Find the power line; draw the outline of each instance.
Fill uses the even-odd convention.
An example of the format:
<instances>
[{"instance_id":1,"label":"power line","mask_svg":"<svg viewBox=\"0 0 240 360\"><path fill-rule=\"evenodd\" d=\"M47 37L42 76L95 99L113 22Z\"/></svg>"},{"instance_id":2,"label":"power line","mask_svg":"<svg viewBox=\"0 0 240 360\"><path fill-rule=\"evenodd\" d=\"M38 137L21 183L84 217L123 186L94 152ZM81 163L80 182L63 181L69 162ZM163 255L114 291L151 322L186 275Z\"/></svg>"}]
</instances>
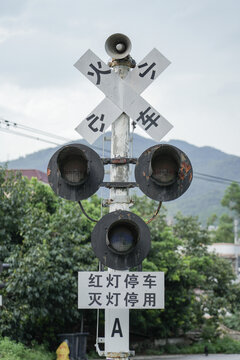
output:
<instances>
[{"instance_id":1,"label":"power line","mask_svg":"<svg viewBox=\"0 0 240 360\"><path fill-rule=\"evenodd\" d=\"M67 138L54 134L34 128L13 122L7 119L0 117L0 124L2 124L6 126L7 128L12 127L16 128L33 133L40 134L48 137L53 138L67 142L72 141L71 139Z\"/></svg>"},{"instance_id":2,"label":"power line","mask_svg":"<svg viewBox=\"0 0 240 360\"><path fill-rule=\"evenodd\" d=\"M225 181L211 179L211 178L196 176L195 174L194 179L204 180L209 182L222 184L227 185L231 184L233 182L239 183L240 185L240 182L238 182L234 180L225 182Z\"/></svg>"},{"instance_id":3,"label":"power line","mask_svg":"<svg viewBox=\"0 0 240 360\"><path fill-rule=\"evenodd\" d=\"M38 129L23 125L9 120L4 118L0 117L0 131L14 134L20 136L25 137L36 140L55 145L62 145L61 143L55 142L39 137L20 132L10 129L10 127L16 128L33 133L39 134L55 139L61 140L67 142L72 142L72 139L67 138ZM194 178L201 180L204 180L210 182L224 184L228 184L234 182L240 184L240 182L235 180L230 179L203 173L194 171ZM101 147L93 146L91 147L97 150L102 151ZM2 129L1 125L2 124L7 127ZM105 148L105 152L110 153L110 151Z\"/></svg>"},{"instance_id":4,"label":"power line","mask_svg":"<svg viewBox=\"0 0 240 360\"><path fill-rule=\"evenodd\" d=\"M7 133L11 133L16 135L29 138L40 141L45 142L51 144L57 145L61 145L61 144L48 140L34 136L26 134L19 132L9 129L0 128L0 131Z\"/></svg>"},{"instance_id":5,"label":"power line","mask_svg":"<svg viewBox=\"0 0 240 360\"><path fill-rule=\"evenodd\" d=\"M67 138L54 134L44 131L30 127L20 124L1 117L0 118L0 131L8 133L11 133L20 136L25 137L36 140L51 144L58 145L62 145L62 144L58 142L54 142L50 140L45 139L31 135L21 132L20 132L10 129L10 127L12 127L32 133L40 134L51 138L61 140L67 142L71 142L74 140ZM101 151L103 150L99 147L93 146L91 147L97 150ZM105 150L105 152L110 153L110 151L109 150ZM3 125L7 127L3 128L2 129L1 125Z\"/></svg>"},{"instance_id":6,"label":"power line","mask_svg":"<svg viewBox=\"0 0 240 360\"><path fill-rule=\"evenodd\" d=\"M238 181L230 179L224 178L217 176L215 176L211 175L198 172L194 172L195 174L211 178L219 180L221 180L229 182L238 182Z\"/></svg>"}]
</instances>

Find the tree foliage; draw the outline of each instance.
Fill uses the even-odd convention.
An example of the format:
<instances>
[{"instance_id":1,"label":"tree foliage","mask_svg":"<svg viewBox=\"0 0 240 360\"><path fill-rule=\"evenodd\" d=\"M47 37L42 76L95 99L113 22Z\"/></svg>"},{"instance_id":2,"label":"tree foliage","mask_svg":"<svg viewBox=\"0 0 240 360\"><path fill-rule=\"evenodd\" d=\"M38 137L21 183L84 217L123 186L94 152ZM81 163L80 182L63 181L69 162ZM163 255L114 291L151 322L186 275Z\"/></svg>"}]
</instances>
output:
<instances>
[{"instance_id":1,"label":"tree foliage","mask_svg":"<svg viewBox=\"0 0 240 360\"><path fill-rule=\"evenodd\" d=\"M233 243L234 241L234 219L230 216L228 214L224 214L219 218L219 222L217 227L215 231L212 232L212 236L213 242L218 243Z\"/></svg>"},{"instance_id":2,"label":"tree foliage","mask_svg":"<svg viewBox=\"0 0 240 360\"><path fill-rule=\"evenodd\" d=\"M213 242L217 242L234 243L234 219L238 220L240 217L240 187L238 183L233 182L226 190L221 202L222 206L226 207L229 211L229 214L224 214L218 219L216 214L212 214L212 215L208 220L208 225L214 225L218 221L216 229L212 231L212 238ZM238 233L239 235L239 230Z\"/></svg>"},{"instance_id":3,"label":"tree foliage","mask_svg":"<svg viewBox=\"0 0 240 360\"><path fill-rule=\"evenodd\" d=\"M222 200L222 205L228 208L232 211L235 212L233 213L239 217L240 217L240 185L237 183L233 182L227 189Z\"/></svg>"},{"instance_id":4,"label":"tree foliage","mask_svg":"<svg viewBox=\"0 0 240 360\"><path fill-rule=\"evenodd\" d=\"M165 218L165 213L163 213L163 219L157 220L150 225L151 233L153 233L151 250L147 260L144 261L144 270L159 271L164 271L165 275L165 310L133 311L131 315L134 323L133 331L141 328L146 334L150 333L158 337L167 337L181 333L198 326L204 324L206 315L212 317L216 329L219 319L226 311L236 299L232 294L232 281L234 277L231 266L226 260L220 258L215 254L209 253L207 247L211 242L209 232L201 226L196 217L185 217L180 214L177 215L175 225L171 228L164 224ZM139 215L146 216L146 209L153 211L153 205L151 201L144 199L145 205L143 205L139 199L136 205ZM158 232L156 228L158 222L160 224Z\"/></svg>"},{"instance_id":5,"label":"tree foliage","mask_svg":"<svg viewBox=\"0 0 240 360\"><path fill-rule=\"evenodd\" d=\"M95 224L87 219L80 211L78 204L58 198L50 188L34 179L30 181L18 174L6 173L6 169L1 169L0 174L0 261L10 262L11 267L5 275L7 284L3 294L4 304L1 309L0 330L2 334L24 342L30 342L34 339L40 342L53 342L58 333L80 331L82 311L77 310L77 273L81 270L98 270L98 262L93 253L90 242L91 233ZM166 222L166 212L163 206L158 216L149 224L151 233L152 244L148 258L144 260L143 271L165 271L165 310L131 310L132 331L155 335L153 337L166 337L183 332L204 322L204 314L208 313L217 322L220 316L236 299L236 292L232 284L233 276L230 264L207 251L207 246L210 242L210 235L198 222L197 218L178 215L174 227L169 227ZM147 221L153 217L158 205L154 201L144 198L135 198L135 204L132 210ZM94 219L100 219L100 199L94 195L90 200L83 202L86 212ZM89 332L95 334L94 311L86 310L84 314Z\"/></svg>"},{"instance_id":6,"label":"tree foliage","mask_svg":"<svg viewBox=\"0 0 240 360\"><path fill-rule=\"evenodd\" d=\"M3 334L25 342L35 339L40 342L53 340L57 333L64 332L74 329L79 330L81 318L81 313L77 308L77 271L83 270L97 269L97 262L93 255L90 243L90 236L93 225L80 211L78 204L62 200L55 196L50 188L34 179L30 181L19 174L15 175L1 170L1 196L0 200L1 208L1 260L9 262L11 266L4 295L4 305L1 310L0 327ZM100 216L99 198L94 197L84 204L89 214L96 218Z\"/></svg>"}]
</instances>

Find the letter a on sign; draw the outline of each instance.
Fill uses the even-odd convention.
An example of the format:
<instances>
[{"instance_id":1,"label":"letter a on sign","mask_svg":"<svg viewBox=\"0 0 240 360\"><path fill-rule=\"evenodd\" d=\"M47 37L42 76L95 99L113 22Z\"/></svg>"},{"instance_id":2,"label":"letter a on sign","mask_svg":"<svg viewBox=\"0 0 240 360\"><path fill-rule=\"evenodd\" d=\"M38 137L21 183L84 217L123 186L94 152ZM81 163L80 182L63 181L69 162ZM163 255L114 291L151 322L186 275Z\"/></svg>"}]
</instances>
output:
<instances>
[{"instance_id":1,"label":"letter a on sign","mask_svg":"<svg viewBox=\"0 0 240 360\"><path fill-rule=\"evenodd\" d=\"M112 331L111 337L113 337L116 335L114 334L119 334L121 338L122 337L123 337L122 331L120 323L119 318L115 318L115 320Z\"/></svg>"},{"instance_id":2,"label":"letter a on sign","mask_svg":"<svg viewBox=\"0 0 240 360\"><path fill-rule=\"evenodd\" d=\"M123 309L106 309L105 312L105 353L112 352L125 352L125 353L129 352L129 310Z\"/></svg>"}]
</instances>

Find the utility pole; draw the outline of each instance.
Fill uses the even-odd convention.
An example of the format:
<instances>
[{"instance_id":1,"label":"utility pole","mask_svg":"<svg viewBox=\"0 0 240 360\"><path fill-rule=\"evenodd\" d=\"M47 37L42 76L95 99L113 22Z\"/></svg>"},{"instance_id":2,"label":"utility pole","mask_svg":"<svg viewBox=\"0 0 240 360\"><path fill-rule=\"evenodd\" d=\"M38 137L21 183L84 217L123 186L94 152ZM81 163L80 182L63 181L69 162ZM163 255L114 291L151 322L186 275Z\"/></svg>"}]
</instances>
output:
<instances>
[{"instance_id":1,"label":"utility pole","mask_svg":"<svg viewBox=\"0 0 240 360\"><path fill-rule=\"evenodd\" d=\"M107 358L111 358L115 359L120 358L126 358L130 355L129 350L129 309L105 309L105 351ZM111 129L112 130L111 137L111 158L129 158L130 117L123 112L113 123ZM130 201L128 188L110 188L110 197L109 201L110 205L109 211L113 212L117 210L129 210L129 203ZM129 164L125 164L120 166L112 164L110 167L110 182L129 182ZM116 64L113 68L121 79L125 79L129 71L129 66L123 65L119 62L116 61ZM114 272L114 269L109 269L109 272ZM115 327L116 333L111 330Z\"/></svg>"},{"instance_id":2,"label":"utility pole","mask_svg":"<svg viewBox=\"0 0 240 360\"><path fill-rule=\"evenodd\" d=\"M124 113L119 116L119 118L112 124L111 147L111 158L129 158L129 148L130 126L130 120L129 116ZM129 188L110 188L110 212L117 210L129 210ZM129 164L124 164L120 166L112 164L110 168L110 182L129 182ZM130 67L119 65L114 67L115 72L123 79L127 76Z\"/></svg>"}]
</instances>

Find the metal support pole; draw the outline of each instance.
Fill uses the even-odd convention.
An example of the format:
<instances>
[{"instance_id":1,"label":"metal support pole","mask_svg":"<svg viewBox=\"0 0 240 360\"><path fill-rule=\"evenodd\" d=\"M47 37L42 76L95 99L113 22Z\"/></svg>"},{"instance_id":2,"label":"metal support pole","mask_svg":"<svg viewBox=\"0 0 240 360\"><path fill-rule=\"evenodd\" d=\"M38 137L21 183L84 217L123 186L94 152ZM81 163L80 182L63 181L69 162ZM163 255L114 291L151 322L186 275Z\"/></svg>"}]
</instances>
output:
<instances>
[{"instance_id":1,"label":"metal support pole","mask_svg":"<svg viewBox=\"0 0 240 360\"><path fill-rule=\"evenodd\" d=\"M111 157L114 158L120 157L127 158L129 157L130 125L130 118L124 112L112 125L111 148ZM117 210L129 210L129 189L120 189L114 188L110 190L110 199L114 200L110 207L110 212ZM111 165L110 170L110 182L129 182L129 164L118 166L120 165ZM115 66L114 69L119 75L123 80L127 75L130 67L124 66ZM115 202L115 198L121 199L121 202Z\"/></svg>"},{"instance_id":2,"label":"metal support pole","mask_svg":"<svg viewBox=\"0 0 240 360\"><path fill-rule=\"evenodd\" d=\"M129 309L105 309L105 352L108 359L110 358L114 359L123 358L127 359L129 355ZM129 157L130 125L130 118L124 112L112 125L111 150L111 158L125 158ZM111 202L110 207L110 212L118 210L129 210L129 203L130 201L128 188L110 188L110 195ZM110 168L110 182L127 182L129 179L129 163L118 165L112 164ZM123 79L127 76L129 70L128 66L118 65L114 67L115 72ZM113 331L114 324L121 328L113 335ZM114 272L113 268L108 271Z\"/></svg>"},{"instance_id":3,"label":"metal support pole","mask_svg":"<svg viewBox=\"0 0 240 360\"><path fill-rule=\"evenodd\" d=\"M234 220L234 243L237 244L238 244L238 220L236 217Z\"/></svg>"}]
</instances>

